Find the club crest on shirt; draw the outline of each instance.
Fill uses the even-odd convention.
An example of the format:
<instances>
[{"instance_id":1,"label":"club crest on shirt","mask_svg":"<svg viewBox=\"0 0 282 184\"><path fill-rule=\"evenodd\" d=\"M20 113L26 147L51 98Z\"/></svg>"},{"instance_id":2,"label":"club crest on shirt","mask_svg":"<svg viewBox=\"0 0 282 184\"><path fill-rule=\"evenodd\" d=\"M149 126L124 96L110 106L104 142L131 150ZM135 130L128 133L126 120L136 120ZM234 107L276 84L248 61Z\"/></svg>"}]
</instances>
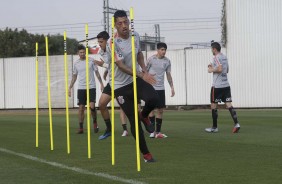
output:
<instances>
[{"instance_id":1,"label":"club crest on shirt","mask_svg":"<svg viewBox=\"0 0 282 184\"><path fill-rule=\"evenodd\" d=\"M118 96L117 98L119 103L122 104L124 104L125 100L124 100L123 96Z\"/></svg>"},{"instance_id":2,"label":"club crest on shirt","mask_svg":"<svg viewBox=\"0 0 282 184\"><path fill-rule=\"evenodd\" d=\"M117 39L117 42L120 43L122 42L122 39Z\"/></svg>"}]
</instances>

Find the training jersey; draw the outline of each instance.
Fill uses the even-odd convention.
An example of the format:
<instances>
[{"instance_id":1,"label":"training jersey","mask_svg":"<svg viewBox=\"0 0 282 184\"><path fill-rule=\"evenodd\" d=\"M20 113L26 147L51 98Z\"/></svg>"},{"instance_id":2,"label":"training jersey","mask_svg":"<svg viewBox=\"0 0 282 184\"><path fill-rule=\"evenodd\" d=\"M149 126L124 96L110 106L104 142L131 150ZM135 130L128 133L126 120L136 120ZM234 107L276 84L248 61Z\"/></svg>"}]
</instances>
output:
<instances>
[{"instance_id":1,"label":"training jersey","mask_svg":"<svg viewBox=\"0 0 282 184\"><path fill-rule=\"evenodd\" d=\"M148 57L147 66L147 71L151 74L155 75L156 82L153 86L155 90L165 90L164 81L164 76L165 72L171 72L171 64L170 60L166 57L162 58L161 59L156 56L158 55L154 55L149 58Z\"/></svg>"},{"instance_id":2,"label":"training jersey","mask_svg":"<svg viewBox=\"0 0 282 184\"><path fill-rule=\"evenodd\" d=\"M78 75L79 80L78 81L78 89L86 89L86 60L83 60L79 59L74 63L73 74ZM94 63L94 59L90 57L89 58L89 89L96 88L95 78L94 77L94 72L92 71L97 71L98 69L96 65Z\"/></svg>"},{"instance_id":3,"label":"training jersey","mask_svg":"<svg viewBox=\"0 0 282 184\"><path fill-rule=\"evenodd\" d=\"M132 68L132 56L131 37L131 32L128 34L130 35L129 38L125 39L122 38L117 35L116 35L114 39L115 49L115 61L120 60L122 60L124 64L130 68ZM127 85L133 82L133 77L122 71L115 65L115 84L114 89L117 89ZM138 33L137 32L133 32L135 33L134 39L135 37L135 50L136 66L136 70L139 70L139 66L137 63L137 53L141 51L140 44L140 38ZM109 71L111 74L111 67ZM111 86L111 81L110 84Z\"/></svg>"},{"instance_id":4,"label":"training jersey","mask_svg":"<svg viewBox=\"0 0 282 184\"><path fill-rule=\"evenodd\" d=\"M101 57L101 59L105 62L103 63L108 64L108 68L105 68L108 70L109 80L110 82L111 80L111 52L110 43L111 45L110 41L109 41L106 46L105 52L104 50L100 48L98 52L98 53Z\"/></svg>"},{"instance_id":5,"label":"training jersey","mask_svg":"<svg viewBox=\"0 0 282 184\"><path fill-rule=\"evenodd\" d=\"M213 81L212 86L216 88L224 88L230 86L228 80L227 75L229 68L227 57L221 53L219 53L213 58L212 62L212 66L215 68L217 68L221 63L222 67L222 72L220 73L213 73Z\"/></svg>"}]
</instances>

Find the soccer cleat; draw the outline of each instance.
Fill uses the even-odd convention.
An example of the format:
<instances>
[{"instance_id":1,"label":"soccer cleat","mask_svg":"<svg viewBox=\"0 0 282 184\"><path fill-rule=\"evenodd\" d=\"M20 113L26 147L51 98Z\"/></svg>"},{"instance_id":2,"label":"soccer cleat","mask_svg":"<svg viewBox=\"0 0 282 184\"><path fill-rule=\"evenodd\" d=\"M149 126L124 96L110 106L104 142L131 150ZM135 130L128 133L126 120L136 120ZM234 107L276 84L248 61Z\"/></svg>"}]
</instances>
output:
<instances>
[{"instance_id":1,"label":"soccer cleat","mask_svg":"<svg viewBox=\"0 0 282 184\"><path fill-rule=\"evenodd\" d=\"M235 125L232 131L234 133L238 133L240 129L240 124L238 123L236 124Z\"/></svg>"},{"instance_id":2,"label":"soccer cleat","mask_svg":"<svg viewBox=\"0 0 282 184\"><path fill-rule=\"evenodd\" d=\"M211 127L213 128L206 128L205 131L209 133L217 133L218 132L218 128L217 128Z\"/></svg>"},{"instance_id":3,"label":"soccer cleat","mask_svg":"<svg viewBox=\"0 0 282 184\"><path fill-rule=\"evenodd\" d=\"M83 134L84 132L83 128L79 128L77 132L77 134Z\"/></svg>"},{"instance_id":4,"label":"soccer cleat","mask_svg":"<svg viewBox=\"0 0 282 184\"><path fill-rule=\"evenodd\" d=\"M99 136L99 140L101 140L105 139L110 136L111 136L111 132L106 131L103 135Z\"/></svg>"},{"instance_id":5,"label":"soccer cleat","mask_svg":"<svg viewBox=\"0 0 282 184\"><path fill-rule=\"evenodd\" d=\"M94 129L94 133L98 133L99 132L99 128L97 123L93 123Z\"/></svg>"},{"instance_id":6,"label":"soccer cleat","mask_svg":"<svg viewBox=\"0 0 282 184\"><path fill-rule=\"evenodd\" d=\"M150 117L143 118L145 117L143 117L141 112L139 112L140 119L144 125L146 130L150 133L153 133L155 128L153 123L151 123L151 122L149 118Z\"/></svg>"},{"instance_id":7,"label":"soccer cleat","mask_svg":"<svg viewBox=\"0 0 282 184\"><path fill-rule=\"evenodd\" d=\"M153 158L151 153L148 153L143 155L144 161L149 163L154 162L155 162L157 161Z\"/></svg>"},{"instance_id":8,"label":"soccer cleat","mask_svg":"<svg viewBox=\"0 0 282 184\"><path fill-rule=\"evenodd\" d=\"M150 133L149 137L151 138L155 138L155 132L151 133Z\"/></svg>"},{"instance_id":9,"label":"soccer cleat","mask_svg":"<svg viewBox=\"0 0 282 184\"><path fill-rule=\"evenodd\" d=\"M167 138L169 136L166 136L166 135L159 132L159 134L158 132L155 136L155 138Z\"/></svg>"},{"instance_id":10,"label":"soccer cleat","mask_svg":"<svg viewBox=\"0 0 282 184\"><path fill-rule=\"evenodd\" d=\"M128 131L126 130L124 130L122 136L123 137L128 136Z\"/></svg>"}]
</instances>

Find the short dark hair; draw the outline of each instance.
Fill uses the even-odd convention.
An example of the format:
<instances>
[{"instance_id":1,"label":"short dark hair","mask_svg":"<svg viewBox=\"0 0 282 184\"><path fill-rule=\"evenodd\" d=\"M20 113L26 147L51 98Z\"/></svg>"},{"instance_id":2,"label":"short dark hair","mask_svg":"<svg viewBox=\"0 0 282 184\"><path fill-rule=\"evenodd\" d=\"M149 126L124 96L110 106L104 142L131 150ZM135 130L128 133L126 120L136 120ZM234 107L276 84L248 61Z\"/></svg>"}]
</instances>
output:
<instances>
[{"instance_id":1,"label":"short dark hair","mask_svg":"<svg viewBox=\"0 0 282 184\"><path fill-rule=\"evenodd\" d=\"M80 50L86 50L85 46L81 44L80 45L79 44L77 48L78 52Z\"/></svg>"},{"instance_id":2,"label":"short dark hair","mask_svg":"<svg viewBox=\"0 0 282 184\"><path fill-rule=\"evenodd\" d=\"M117 10L114 14L114 19L116 23L116 19L120 17L127 17L127 13L123 10Z\"/></svg>"},{"instance_id":3,"label":"short dark hair","mask_svg":"<svg viewBox=\"0 0 282 184\"><path fill-rule=\"evenodd\" d=\"M217 42L212 42L211 45L212 48L215 48L219 53L221 51L221 47L219 43Z\"/></svg>"},{"instance_id":4,"label":"short dark hair","mask_svg":"<svg viewBox=\"0 0 282 184\"><path fill-rule=\"evenodd\" d=\"M108 40L110 37L108 33L109 32L103 31L101 32L97 35L98 40L100 38L101 38L105 40Z\"/></svg>"},{"instance_id":5,"label":"short dark hair","mask_svg":"<svg viewBox=\"0 0 282 184\"><path fill-rule=\"evenodd\" d=\"M159 49L163 48L167 49L167 47L166 43L160 42L157 44L157 49Z\"/></svg>"}]
</instances>

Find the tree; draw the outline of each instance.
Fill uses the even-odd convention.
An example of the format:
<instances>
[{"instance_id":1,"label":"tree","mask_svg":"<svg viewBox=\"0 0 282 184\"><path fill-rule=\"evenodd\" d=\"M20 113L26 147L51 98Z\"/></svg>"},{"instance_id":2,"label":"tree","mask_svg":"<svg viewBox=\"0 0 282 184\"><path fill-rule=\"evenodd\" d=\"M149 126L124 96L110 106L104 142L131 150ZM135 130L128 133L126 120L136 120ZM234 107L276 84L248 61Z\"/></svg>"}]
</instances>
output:
<instances>
[{"instance_id":1,"label":"tree","mask_svg":"<svg viewBox=\"0 0 282 184\"><path fill-rule=\"evenodd\" d=\"M38 56L42 56L46 54L45 41L45 37L42 33L41 35L28 33L25 29L20 30L16 29L12 30L11 28L7 28L4 30L0 30L0 58L7 57L16 57L35 56L35 44L37 41L39 46L38 51ZM56 34L58 35L47 35L49 39L48 38L49 44L49 55L64 55L64 44L62 35ZM78 45L78 40L74 39L67 38L67 54L76 54L76 50Z\"/></svg>"}]
</instances>

